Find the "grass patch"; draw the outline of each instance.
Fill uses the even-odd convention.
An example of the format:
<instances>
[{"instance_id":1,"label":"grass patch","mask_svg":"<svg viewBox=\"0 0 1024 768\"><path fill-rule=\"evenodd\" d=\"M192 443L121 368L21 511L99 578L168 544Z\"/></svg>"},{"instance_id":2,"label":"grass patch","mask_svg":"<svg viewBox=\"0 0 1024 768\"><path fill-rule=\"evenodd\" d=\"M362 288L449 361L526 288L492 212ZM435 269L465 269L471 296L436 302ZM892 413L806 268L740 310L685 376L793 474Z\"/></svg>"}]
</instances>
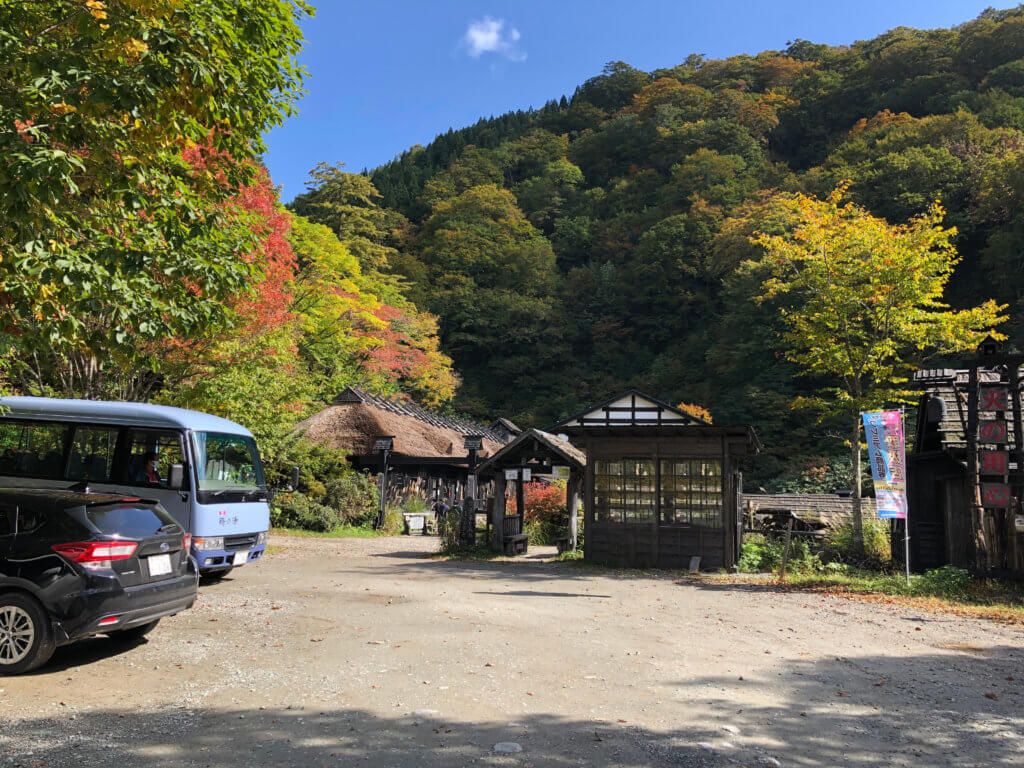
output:
<instances>
[{"instance_id":1,"label":"grass patch","mask_svg":"<svg viewBox=\"0 0 1024 768\"><path fill-rule=\"evenodd\" d=\"M338 526L328 531L318 532L297 528L275 527L269 532L273 535L280 535L310 538L374 538L392 535L387 532L373 529L370 524L362 525L344 525Z\"/></svg>"},{"instance_id":2,"label":"grass patch","mask_svg":"<svg viewBox=\"0 0 1024 768\"><path fill-rule=\"evenodd\" d=\"M948 566L921 574L911 574L909 586L902 572L864 570L834 563L811 569L798 569L788 574L784 583L768 573L754 576L756 582L823 593L846 596L871 602L898 603L933 611L948 612L1016 624L1024 624L1024 584L993 579L974 579L964 570ZM737 577L727 576L721 580L732 581Z\"/></svg>"},{"instance_id":3,"label":"grass patch","mask_svg":"<svg viewBox=\"0 0 1024 768\"><path fill-rule=\"evenodd\" d=\"M558 554L553 558L553 562L582 562L584 558L584 554L583 550L579 548L575 550L567 550Z\"/></svg>"},{"instance_id":4,"label":"grass patch","mask_svg":"<svg viewBox=\"0 0 1024 768\"><path fill-rule=\"evenodd\" d=\"M438 553L437 557L444 560L459 561L488 561L500 559L504 556L502 553L493 551L487 544L477 544L471 547L449 552L442 551Z\"/></svg>"}]
</instances>

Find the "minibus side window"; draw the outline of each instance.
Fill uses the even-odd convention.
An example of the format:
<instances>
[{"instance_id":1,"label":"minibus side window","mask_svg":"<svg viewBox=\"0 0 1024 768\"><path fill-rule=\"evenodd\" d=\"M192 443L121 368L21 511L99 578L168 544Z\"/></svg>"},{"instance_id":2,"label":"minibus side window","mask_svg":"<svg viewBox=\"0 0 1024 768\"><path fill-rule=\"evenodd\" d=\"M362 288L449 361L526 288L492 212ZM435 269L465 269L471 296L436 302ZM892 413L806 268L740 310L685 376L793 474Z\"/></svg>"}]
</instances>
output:
<instances>
[{"instance_id":1,"label":"minibus side window","mask_svg":"<svg viewBox=\"0 0 1024 768\"><path fill-rule=\"evenodd\" d=\"M90 426L75 427L68 466L67 478L71 480L106 482L110 480L113 462L119 431L117 427Z\"/></svg>"},{"instance_id":2,"label":"minibus side window","mask_svg":"<svg viewBox=\"0 0 1024 768\"><path fill-rule=\"evenodd\" d=\"M0 425L0 475L61 479L64 473L65 446L70 429L70 425L51 422L3 421Z\"/></svg>"},{"instance_id":3,"label":"minibus side window","mask_svg":"<svg viewBox=\"0 0 1024 768\"><path fill-rule=\"evenodd\" d=\"M182 444L182 436L176 432L165 430L135 429L129 431L127 463L122 469L122 483L155 487L168 487L168 479L171 466L175 464L184 464L184 456Z\"/></svg>"}]
</instances>

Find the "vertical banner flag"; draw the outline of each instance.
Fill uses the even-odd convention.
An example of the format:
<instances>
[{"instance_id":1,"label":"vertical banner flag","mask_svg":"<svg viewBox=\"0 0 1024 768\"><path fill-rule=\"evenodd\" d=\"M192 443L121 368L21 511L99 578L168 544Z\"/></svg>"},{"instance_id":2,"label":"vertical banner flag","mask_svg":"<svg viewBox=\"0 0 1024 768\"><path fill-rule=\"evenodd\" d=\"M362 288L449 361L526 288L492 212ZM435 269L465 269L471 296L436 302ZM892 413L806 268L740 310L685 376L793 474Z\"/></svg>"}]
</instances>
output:
<instances>
[{"instance_id":1,"label":"vertical banner flag","mask_svg":"<svg viewBox=\"0 0 1024 768\"><path fill-rule=\"evenodd\" d=\"M870 463L874 481L878 518L903 519L907 518L906 468L904 435L901 411L882 411L862 414Z\"/></svg>"}]
</instances>

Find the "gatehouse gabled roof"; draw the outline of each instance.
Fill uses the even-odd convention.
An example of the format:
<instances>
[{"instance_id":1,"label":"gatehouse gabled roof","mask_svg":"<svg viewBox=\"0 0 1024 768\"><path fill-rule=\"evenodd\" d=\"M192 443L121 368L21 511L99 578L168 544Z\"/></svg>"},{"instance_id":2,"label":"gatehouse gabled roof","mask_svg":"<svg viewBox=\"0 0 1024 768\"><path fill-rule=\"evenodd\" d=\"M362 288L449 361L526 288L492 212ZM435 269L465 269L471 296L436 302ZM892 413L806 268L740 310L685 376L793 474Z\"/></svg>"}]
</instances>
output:
<instances>
[{"instance_id":1,"label":"gatehouse gabled roof","mask_svg":"<svg viewBox=\"0 0 1024 768\"><path fill-rule=\"evenodd\" d=\"M556 464L560 462L576 469L582 469L586 464L586 455L574 445L558 436L532 428L524 432L479 465L477 470L479 474L489 474L500 469L503 464L512 463L520 464L521 457L525 454L548 453Z\"/></svg>"},{"instance_id":2,"label":"gatehouse gabled roof","mask_svg":"<svg viewBox=\"0 0 1024 768\"><path fill-rule=\"evenodd\" d=\"M610 427L621 426L634 427L672 425L680 426L691 425L709 426L708 422L686 413L664 402L635 390L631 390L615 396L600 404L589 408L561 422L551 429L556 430L563 427Z\"/></svg>"}]
</instances>

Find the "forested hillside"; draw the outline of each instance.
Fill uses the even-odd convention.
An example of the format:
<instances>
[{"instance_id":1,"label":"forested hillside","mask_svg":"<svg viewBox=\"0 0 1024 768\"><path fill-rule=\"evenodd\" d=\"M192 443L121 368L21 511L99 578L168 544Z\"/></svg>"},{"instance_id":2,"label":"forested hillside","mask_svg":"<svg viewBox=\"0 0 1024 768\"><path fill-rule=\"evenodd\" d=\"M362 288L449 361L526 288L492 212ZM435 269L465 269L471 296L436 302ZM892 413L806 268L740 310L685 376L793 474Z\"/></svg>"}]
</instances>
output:
<instances>
[{"instance_id":1,"label":"forested hillside","mask_svg":"<svg viewBox=\"0 0 1024 768\"><path fill-rule=\"evenodd\" d=\"M681 64L647 73L616 61L567 98L449 132L364 176L322 166L308 191L291 205L295 212L333 229L367 270L399 275L409 283L408 295L417 307L439 316L441 345L463 380L455 405L477 415L501 414L542 427L588 403L631 385L674 400L706 405L717 422L754 422L769 450L754 470L753 480L776 488L842 485L844 448L808 415L792 408L793 400L814 387L780 353L778 308L752 300L760 292L756 270L737 268L760 254L750 235L774 228L772 196L802 191L822 198L846 182L848 199L893 223L908 221L940 199L961 257L948 298L955 307L993 298L1009 304L1010 321L1002 329L1022 347L1024 212L1017 203L1024 185L1024 15L1024 7L989 12L957 28L926 31L900 28L868 41L837 48L800 40L781 50L712 61L692 54Z\"/></svg>"}]
</instances>

